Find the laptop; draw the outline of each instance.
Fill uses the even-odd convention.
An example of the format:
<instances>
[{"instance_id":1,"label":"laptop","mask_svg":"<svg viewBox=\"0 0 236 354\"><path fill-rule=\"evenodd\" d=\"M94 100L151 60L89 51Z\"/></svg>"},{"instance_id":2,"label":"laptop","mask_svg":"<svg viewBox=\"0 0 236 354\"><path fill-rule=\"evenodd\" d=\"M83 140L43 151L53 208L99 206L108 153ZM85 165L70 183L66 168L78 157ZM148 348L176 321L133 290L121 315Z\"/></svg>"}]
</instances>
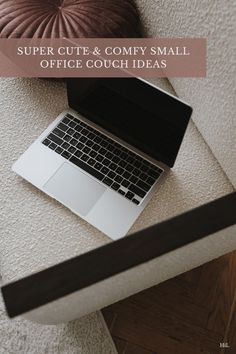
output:
<instances>
[{"instance_id":1,"label":"laptop","mask_svg":"<svg viewBox=\"0 0 236 354\"><path fill-rule=\"evenodd\" d=\"M164 181L169 169L173 167L193 109L187 104L168 93L139 78L131 78L73 78L67 80L67 89L69 108L60 114L19 159L13 166L13 171L67 207L73 212L82 218L114 240L125 236L130 228Z\"/></svg>"}]
</instances>

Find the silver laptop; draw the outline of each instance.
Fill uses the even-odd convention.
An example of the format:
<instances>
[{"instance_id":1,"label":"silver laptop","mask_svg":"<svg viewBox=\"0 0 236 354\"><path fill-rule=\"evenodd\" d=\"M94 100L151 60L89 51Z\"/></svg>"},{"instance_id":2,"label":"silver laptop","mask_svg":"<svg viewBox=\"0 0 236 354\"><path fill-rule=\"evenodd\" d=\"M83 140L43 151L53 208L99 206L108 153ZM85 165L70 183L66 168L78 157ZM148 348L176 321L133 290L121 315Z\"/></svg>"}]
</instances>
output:
<instances>
[{"instance_id":1,"label":"silver laptop","mask_svg":"<svg viewBox=\"0 0 236 354\"><path fill-rule=\"evenodd\" d=\"M135 78L113 78L99 79L77 78L68 80L67 87L69 108L62 112L20 158L13 166L14 171L35 186L63 204L76 214L113 239L118 239L126 235L128 231L164 180L165 175L174 164L192 112L191 107L175 97L141 79Z\"/></svg>"}]
</instances>

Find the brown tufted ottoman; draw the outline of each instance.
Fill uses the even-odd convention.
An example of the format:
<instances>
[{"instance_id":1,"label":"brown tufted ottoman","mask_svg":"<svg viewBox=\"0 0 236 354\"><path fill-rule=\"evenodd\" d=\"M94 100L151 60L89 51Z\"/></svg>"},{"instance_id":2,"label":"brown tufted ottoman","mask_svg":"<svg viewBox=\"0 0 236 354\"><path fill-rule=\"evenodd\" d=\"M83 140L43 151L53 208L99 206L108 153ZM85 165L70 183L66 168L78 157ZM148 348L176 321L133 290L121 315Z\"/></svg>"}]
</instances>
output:
<instances>
[{"instance_id":1,"label":"brown tufted ottoman","mask_svg":"<svg viewBox=\"0 0 236 354\"><path fill-rule=\"evenodd\" d=\"M0 0L0 38L56 38L60 37L81 38L85 37L89 38L104 37L140 37L138 12L133 0Z\"/></svg>"}]
</instances>

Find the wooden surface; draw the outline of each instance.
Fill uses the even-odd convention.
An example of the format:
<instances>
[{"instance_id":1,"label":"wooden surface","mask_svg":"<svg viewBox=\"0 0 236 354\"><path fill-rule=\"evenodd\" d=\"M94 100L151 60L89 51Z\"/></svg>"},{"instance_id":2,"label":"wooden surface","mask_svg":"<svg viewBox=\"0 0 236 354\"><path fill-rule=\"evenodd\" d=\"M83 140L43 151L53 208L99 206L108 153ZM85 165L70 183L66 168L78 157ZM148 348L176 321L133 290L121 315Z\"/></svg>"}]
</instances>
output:
<instances>
[{"instance_id":1,"label":"wooden surface","mask_svg":"<svg viewBox=\"0 0 236 354\"><path fill-rule=\"evenodd\" d=\"M236 251L204 265L200 267L131 297L113 305L103 310L103 314L110 330L119 354L236 354ZM229 348L220 348L220 343L228 343Z\"/></svg>"}]
</instances>

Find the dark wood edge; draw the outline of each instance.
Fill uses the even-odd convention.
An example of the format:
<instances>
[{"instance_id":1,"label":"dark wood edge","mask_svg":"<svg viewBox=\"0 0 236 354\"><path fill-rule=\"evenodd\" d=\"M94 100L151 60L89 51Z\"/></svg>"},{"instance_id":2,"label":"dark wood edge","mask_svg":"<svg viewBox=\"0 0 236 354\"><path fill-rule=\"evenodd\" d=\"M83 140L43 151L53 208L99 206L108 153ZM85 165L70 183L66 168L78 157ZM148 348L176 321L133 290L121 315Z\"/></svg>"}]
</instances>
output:
<instances>
[{"instance_id":1,"label":"dark wood edge","mask_svg":"<svg viewBox=\"0 0 236 354\"><path fill-rule=\"evenodd\" d=\"M14 317L29 311L89 286L153 259L195 241L203 238L209 235L236 224L236 192L219 199L136 233L124 238L93 250L89 252L9 284L2 287L2 292L6 307L9 317Z\"/></svg>"}]
</instances>

